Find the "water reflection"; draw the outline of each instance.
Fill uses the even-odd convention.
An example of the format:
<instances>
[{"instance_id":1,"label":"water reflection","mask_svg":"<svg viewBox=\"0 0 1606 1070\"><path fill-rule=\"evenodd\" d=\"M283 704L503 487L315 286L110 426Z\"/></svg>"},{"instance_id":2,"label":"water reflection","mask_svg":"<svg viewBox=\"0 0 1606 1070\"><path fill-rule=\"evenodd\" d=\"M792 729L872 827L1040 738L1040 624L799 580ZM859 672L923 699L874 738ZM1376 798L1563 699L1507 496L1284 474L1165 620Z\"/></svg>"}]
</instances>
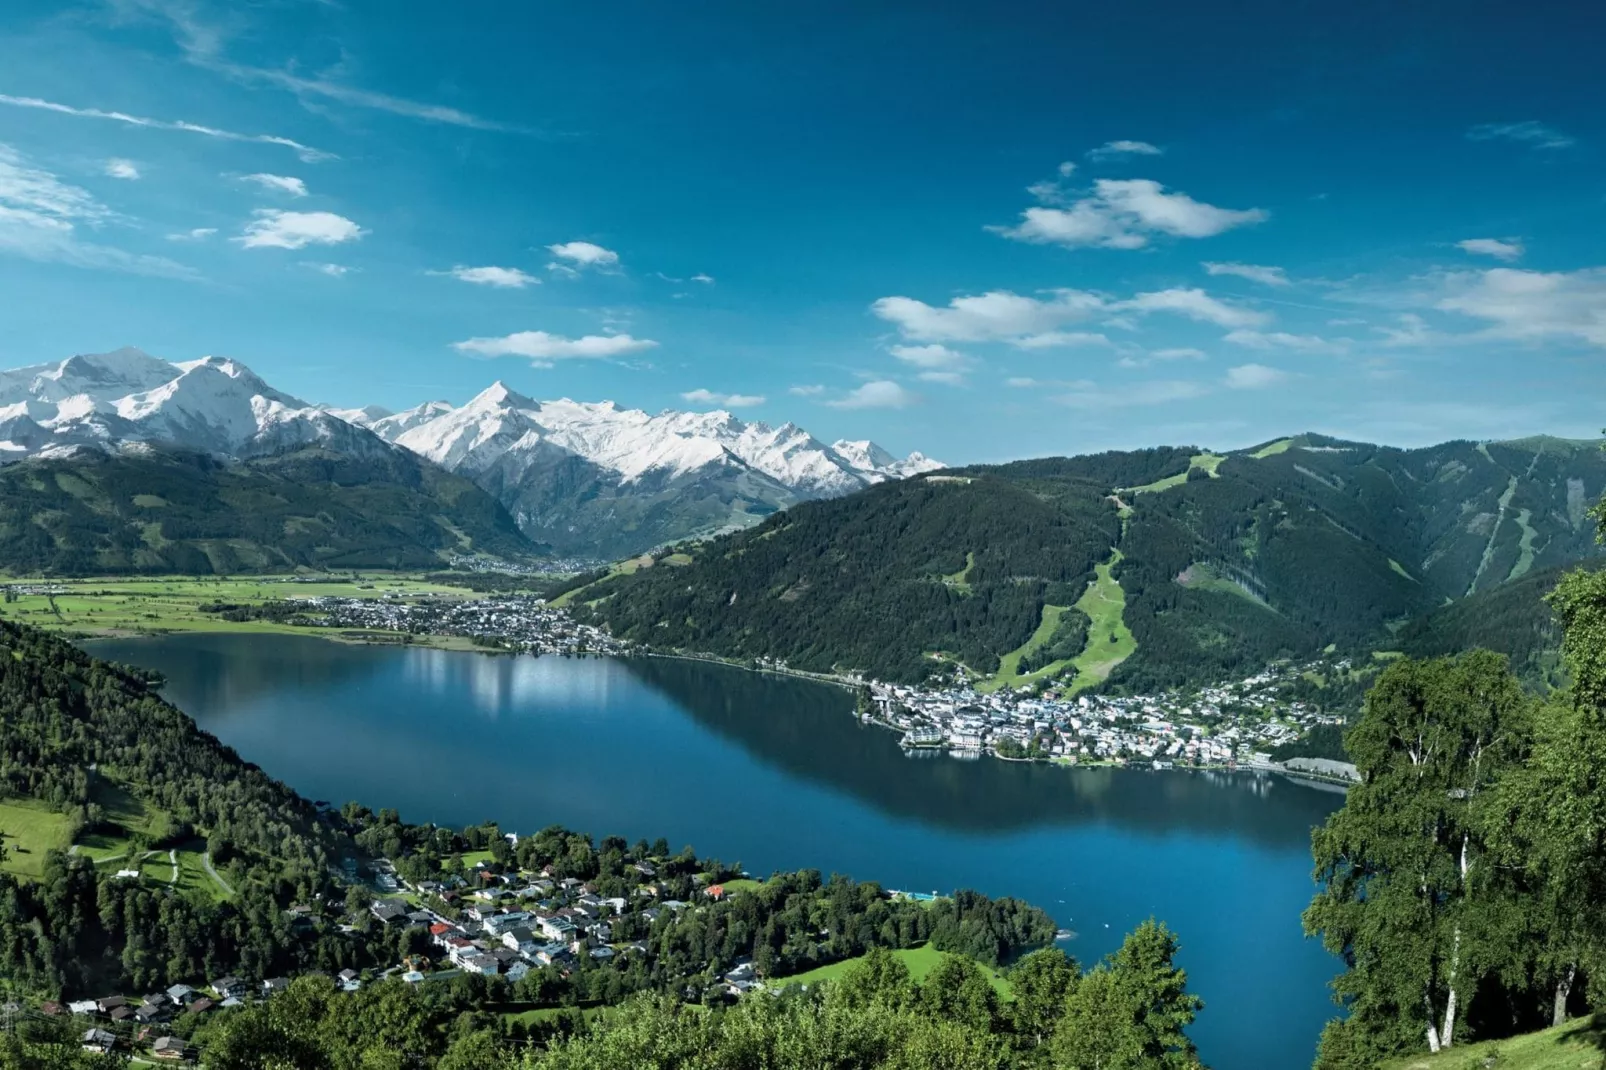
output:
<instances>
[{"instance_id":1,"label":"water reflection","mask_svg":"<svg viewBox=\"0 0 1606 1070\"><path fill-rule=\"evenodd\" d=\"M1149 772L1136 770L1080 769L993 760L961 761L944 756L924 761L904 754L893 732L862 724L851 715L853 702L847 691L827 685L673 659L637 658L621 661L635 676L669 696L698 722L738 744L764 763L847 792L883 811L936 826L967 831L1004 831L1040 825L1106 822L1162 833L1180 827L1204 830L1234 829L1236 834L1275 844L1302 841L1335 805L1332 797L1296 783L1254 772Z\"/></svg>"}]
</instances>

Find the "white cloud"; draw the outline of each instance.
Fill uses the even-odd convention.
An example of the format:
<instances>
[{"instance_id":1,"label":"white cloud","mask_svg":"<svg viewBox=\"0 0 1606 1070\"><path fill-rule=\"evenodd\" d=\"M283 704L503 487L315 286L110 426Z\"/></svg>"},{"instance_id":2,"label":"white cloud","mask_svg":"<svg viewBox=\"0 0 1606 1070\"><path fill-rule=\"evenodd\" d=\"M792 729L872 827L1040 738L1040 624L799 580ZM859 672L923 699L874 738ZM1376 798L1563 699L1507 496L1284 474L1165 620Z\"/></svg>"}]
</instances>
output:
<instances>
[{"instance_id":1,"label":"white cloud","mask_svg":"<svg viewBox=\"0 0 1606 1070\"><path fill-rule=\"evenodd\" d=\"M33 167L9 145L0 144L0 251L38 261L63 263L84 268L113 270L177 278L194 278L193 270L166 258L131 253L111 246L84 241L80 235L80 227L94 229L117 220L113 213L87 191L63 182L52 173Z\"/></svg>"},{"instance_id":2,"label":"white cloud","mask_svg":"<svg viewBox=\"0 0 1606 1070\"><path fill-rule=\"evenodd\" d=\"M920 346L898 345L891 346L889 351L899 360L924 370L961 370L969 364L969 359L963 354L939 344L929 344Z\"/></svg>"},{"instance_id":3,"label":"white cloud","mask_svg":"<svg viewBox=\"0 0 1606 1070\"><path fill-rule=\"evenodd\" d=\"M705 273L700 272L690 277L690 281L706 284L714 284L716 280L712 276Z\"/></svg>"},{"instance_id":4,"label":"white cloud","mask_svg":"<svg viewBox=\"0 0 1606 1070\"><path fill-rule=\"evenodd\" d=\"M1228 368L1224 384L1231 389L1262 389L1285 381L1288 377L1286 373L1278 369L1255 363L1251 363Z\"/></svg>"},{"instance_id":5,"label":"white cloud","mask_svg":"<svg viewBox=\"0 0 1606 1070\"><path fill-rule=\"evenodd\" d=\"M1207 355L1199 349L1188 347L1175 347L1155 350L1144 354L1129 354L1124 356L1117 362L1119 366L1127 368L1141 368L1152 364L1185 360L1207 360Z\"/></svg>"},{"instance_id":6,"label":"white cloud","mask_svg":"<svg viewBox=\"0 0 1606 1070\"><path fill-rule=\"evenodd\" d=\"M1210 276L1237 276L1269 286L1282 287L1291 285L1282 267L1226 262L1203 262L1202 266Z\"/></svg>"},{"instance_id":7,"label":"white cloud","mask_svg":"<svg viewBox=\"0 0 1606 1070\"><path fill-rule=\"evenodd\" d=\"M1270 317L1264 313L1224 303L1197 288L1175 288L1161 291L1142 293L1114 307L1146 313L1163 312L1179 314L1200 322L1208 322L1224 328L1242 328L1258 326L1269 321Z\"/></svg>"},{"instance_id":8,"label":"white cloud","mask_svg":"<svg viewBox=\"0 0 1606 1070\"><path fill-rule=\"evenodd\" d=\"M1398 327L1379 326L1372 329L1384 336L1383 344L1391 347L1421 345L1428 345L1445 341L1452 337L1448 334L1431 329L1422 316L1412 313L1403 313L1396 317Z\"/></svg>"},{"instance_id":9,"label":"white cloud","mask_svg":"<svg viewBox=\"0 0 1606 1070\"><path fill-rule=\"evenodd\" d=\"M1077 389L1069 393L1056 396L1053 400L1063 405L1080 409L1098 409L1156 405L1194 399L1207 395L1211 389L1204 384L1186 380L1156 380L1116 389L1101 388L1093 384L1079 384Z\"/></svg>"},{"instance_id":10,"label":"white cloud","mask_svg":"<svg viewBox=\"0 0 1606 1070\"><path fill-rule=\"evenodd\" d=\"M1439 300L1436 307L1486 321L1490 325L1482 334L1487 337L1519 340L1568 339L1606 348L1606 268L1588 268L1570 272L1542 272L1508 268L1493 268L1485 271L1454 273L1443 280L1448 295Z\"/></svg>"},{"instance_id":11,"label":"white cloud","mask_svg":"<svg viewBox=\"0 0 1606 1070\"><path fill-rule=\"evenodd\" d=\"M725 394L698 388L680 394L683 399L694 404L711 404L729 408L754 407L765 403L766 397L757 395Z\"/></svg>"},{"instance_id":12,"label":"white cloud","mask_svg":"<svg viewBox=\"0 0 1606 1070\"><path fill-rule=\"evenodd\" d=\"M1161 183L1147 179L1099 179L1092 193L1062 208L1043 204L1026 210L1017 226L988 228L1010 239L1037 244L1056 244L1071 248L1092 247L1135 249L1147 245L1153 236L1161 234L1181 238L1207 238L1237 227L1261 222L1270 217L1264 209L1233 210L1197 201L1183 192L1168 192ZM1055 200L1041 185L1032 189L1041 201Z\"/></svg>"},{"instance_id":13,"label":"white cloud","mask_svg":"<svg viewBox=\"0 0 1606 1070\"><path fill-rule=\"evenodd\" d=\"M110 158L103 163L103 173L109 177L125 180L139 180L142 176L140 170L132 161L120 158Z\"/></svg>"},{"instance_id":14,"label":"white cloud","mask_svg":"<svg viewBox=\"0 0 1606 1070\"><path fill-rule=\"evenodd\" d=\"M1467 130L1467 137L1472 140L1508 140L1526 144L1536 149L1552 150L1569 147L1577 143L1574 138L1534 120L1520 122L1479 124Z\"/></svg>"},{"instance_id":15,"label":"white cloud","mask_svg":"<svg viewBox=\"0 0 1606 1070\"><path fill-rule=\"evenodd\" d=\"M788 388L788 393L795 396L806 397L810 397L817 396L824 393L826 389L823 385L815 384L806 384L802 385L795 385Z\"/></svg>"},{"instance_id":16,"label":"white cloud","mask_svg":"<svg viewBox=\"0 0 1606 1070\"><path fill-rule=\"evenodd\" d=\"M167 240L181 242L203 241L217 234L217 228L201 227L182 232L171 233L167 235Z\"/></svg>"},{"instance_id":17,"label":"white cloud","mask_svg":"<svg viewBox=\"0 0 1606 1070\"><path fill-rule=\"evenodd\" d=\"M915 398L899 384L890 380L873 380L863 384L843 397L825 402L829 406L841 409L902 408L912 403Z\"/></svg>"},{"instance_id":18,"label":"white cloud","mask_svg":"<svg viewBox=\"0 0 1606 1070\"><path fill-rule=\"evenodd\" d=\"M1255 330L1239 329L1231 331L1223 337L1225 341L1248 348L1260 350L1289 349L1310 352L1342 352L1345 348L1342 344L1312 335L1298 335L1286 332L1263 332Z\"/></svg>"},{"instance_id":19,"label":"white cloud","mask_svg":"<svg viewBox=\"0 0 1606 1070\"><path fill-rule=\"evenodd\" d=\"M272 135L258 135L244 134L183 121L159 120L99 109L74 107L41 99L0 94L0 105L40 110L71 116L107 120L144 128L192 133L224 140L278 145L294 150L303 161L312 162L336 158L332 155L288 138Z\"/></svg>"},{"instance_id":20,"label":"white cloud","mask_svg":"<svg viewBox=\"0 0 1606 1070\"><path fill-rule=\"evenodd\" d=\"M1010 340L1010 344L1020 349L1031 350L1093 345L1098 346L1108 346L1112 344L1106 335L1096 332L1049 331Z\"/></svg>"},{"instance_id":21,"label":"white cloud","mask_svg":"<svg viewBox=\"0 0 1606 1070\"><path fill-rule=\"evenodd\" d=\"M267 190L284 193L297 198L308 196L308 190L304 181L298 177L277 175L268 173L255 173L242 176L242 180L254 183Z\"/></svg>"},{"instance_id":22,"label":"white cloud","mask_svg":"<svg viewBox=\"0 0 1606 1070\"><path fill-rule=\"evenodd\" d=\"M457 351L489 357L518 356L529 358L540 366L547 366L552 361L562 359L608 359L658 346L658 342L648 339L637 339L628 334L589 335L574 339L541 331L523 331L500 337L478 337L452 344Z\"/></svg>"},{"instance_id":23,"label":"white cloud","mask_svg":"<svg viewBox=\"0 0 1606 1070\"><path fill-rule=\"evenodd\" d=\"M520 289L541 283L539 279L519 269L494 266L471 267L457 266L446 272L438 272L433 274L445 274L467 283L502 288Z\"/></svg>"},{"instance_id":24,"label":"white cloud","mask_svg":"<svg viewBox=\"0 0 1606 1070\"><path fill-rule=\"evenodd\" d=\"M922 381L954 386L964 385L965 380L964 373L957 371L926 371L918 374L917 378Z\"/></svg>"},{"instance_id":25,"label":"white cloud","mask_svg":"<svg viewBox=\"0 0 1606 1070\"><path fill-rule=\"evenodd\" d=\"M1525 251L1523 244L1518 240L1486 239L1467 239L1456 243L1457 247L1470 254L1490 256L1507 262L1519 259Z\"/></svg>"},{"instance_id":26,"label":"white cloud","mask_svg":"<svg viewBox=\"0 0 1606 1070\"><path fill-rule=\"evenodd\" d=\"M897 326L904 337L925 342L965 341L974 342L1011 340L1050 331L1065 323L1085 318L1104 309L1106 301L1097 294L1070 289L1050 290L1050 298L1040 299L1004 291L991 291L980 295L956 297L943 309L911 298L899 296L880 298L871 305L874 315Z\"/></svg>"},{"instance_id":27,"label":"white cloud","mask_svg":"<svg viewBox=\"0 0 1606 1070\"><path fill-rule=\"evenodd\" d=\"M353 269L347 266L325 262L304 262L305 266L322 274L338 278L350 273Z\"/></svg>"},{"instance_id":28,"label":"white cloud","mask_svg":"<svg viewBox=\"0 0 1606 1070\"><path fill-rule=\"evenodd\" d=\"M255 218L235 241L245 248L269 248L300 249L310 245L334 245L358 239L366 232L350 219L330 212L298 212L273 209L256 209L253 214Z\"/></svg>"},{"instance_id":29,"label":"white cloud","mask_svg":"<svg viewBox=\"0 0 1606 1070\"><path fill-rule=\"evenodd\" d=\"M547 246L548 251L567 264L555 262L547 266L558 273L573 275L577 269L592 268L607 270L619 266L619 255L615 252L590 242L572 241Z\"/></svg>"},{"instance_id":30,"label":"white cloud","mask_svg":"<svg viewBox=\"0 0 1606 1070\"><path fill-rule=\"evenodd\" d=\"M1163 154L1163 149L1148 142L1133 140L1115 140L1088 151L1087 156L1095 160L1103 160L1133 155L1156 156Z\"/></svg>"},{"instance_id":31,"label":"white cloud","mask_svg":"<svg viewBox=\"0 0 1606 1070\"><path fill-rule=\"evenodd\" d=\"M1058 175L1062 177L1068 177L1075 172L1077 165L1071 161L1064 161L1059 164L1057 168Z\"/></svg>"}]
</instances>

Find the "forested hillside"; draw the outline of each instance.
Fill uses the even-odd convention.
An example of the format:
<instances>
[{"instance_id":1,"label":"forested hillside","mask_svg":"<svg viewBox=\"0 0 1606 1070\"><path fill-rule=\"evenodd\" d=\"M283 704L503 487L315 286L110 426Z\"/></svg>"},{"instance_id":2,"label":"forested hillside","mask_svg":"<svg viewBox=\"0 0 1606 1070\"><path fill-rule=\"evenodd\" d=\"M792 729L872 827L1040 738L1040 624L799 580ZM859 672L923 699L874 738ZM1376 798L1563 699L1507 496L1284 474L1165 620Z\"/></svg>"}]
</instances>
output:
<instances>
[{"instance_id":1,"label":"forested hillside","mask_svg":"<svg viewBox=\"0 0 1606 1070\"><path fill-rule=\"evenodd\" d=\"M28 460L0 468L0 568L14 574L87 575L121 573L219 574L286 571L296 568L428 568L441 566L445 555L476 553L511 559L530 557L542 549L526 540L502 506L472 483L398 449L365 458L317 447L241 462L224 461L203 454L161 450L109 452L84 448L69 456Z\"/></svg>"},{"instance_id":2,"label":"forested hillside","mask_svg":"<svg viewBox=\"0 0 1606 1070\"><path fill-rule=\"evenodd\" d=\"M1468 595L1495 598L1507 584L1599 554L1588 507L1606 488L1606 457L1596 444L1538 438L1504 443L1457 442L1410 451L1303 435L1225 456L1172 448L959 469L787 511L750 531L679 549L668 565L595 581L572 598L627 639L739 658L772 657L810 671L857 670L882 679L916 682L957 662L985 676L1012 650L1027 668L1055 663L1089 639L1088 618L1075 606L1097 562L1111 560L1136 650L1113 670L1110 686L1137 691L1249 672L1276 657L1312 655L1333 643L1343 650L1394 649L1401 628L1414 650L1428 650L1454 618L1407 626ZM1535 619L1531 639L1502 645L1539 673L1555 638ZM1050 631L1044 607L1057 607L1057 627ZM1527 608L1529 580L1512 597Z\"/></svg>"}]
</instances>

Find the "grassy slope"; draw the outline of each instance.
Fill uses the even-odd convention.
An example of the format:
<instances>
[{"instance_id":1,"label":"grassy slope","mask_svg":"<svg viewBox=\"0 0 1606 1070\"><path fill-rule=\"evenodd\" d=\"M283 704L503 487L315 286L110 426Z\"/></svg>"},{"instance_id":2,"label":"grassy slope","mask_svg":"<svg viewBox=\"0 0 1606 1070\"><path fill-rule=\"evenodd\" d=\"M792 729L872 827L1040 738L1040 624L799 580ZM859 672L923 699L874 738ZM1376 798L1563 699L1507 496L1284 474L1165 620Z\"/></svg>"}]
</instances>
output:
<instances>
[{"instance_id":1,"label":"grassy slope","mask_svg":"<svg viewBox=\"0 0 1606 1070\"><path fill-rule=\"evenodd\" d=\"M1137 642L1124 620L1125 593L1112 573L1114 565L1120 561L1122 554L1117 550L1108 561L1095 567L1096 577L1076 605L1090 619L1087 646L1073 661L1077 675L1071 687L1073 693L1103 682L1116 667L1137 651Z\"/></svg>"},{"instance_id":2,"label":"grassy slope","mask_svg":"<svg viewBox=\"0 0 1606 1070\"><path fill-rule=\"evenodd\" d=\"M1039 680L1055 676L1071 664L1071 660L1059 660L1032 672L1022 674L1018 672L1021 661L1049 641L1058 627L1062 616L1068 607L1045 605L1043 609L1042 621L1031 637L1020 647L1001 657L999 670L994 676L978 684L977 690L986 693L1004 688L1031 684Z\"/></svg>"},{"instance_id":3,"label":"grassy slope","mask_svg":"<svg viewBox=\"0 0 1606 1070\"><path fill-rule=\"evenodd\" d=\"M1436 1055L1421 1055L1385 1064L1378 1070L1483 1070L1491 1067L1497 1070L1595 1070L1603 1065L1603 1054L1606 1050L1606 1017L1592 1019L1580 1019L1556 1028L1506 1039L1456 1047Z\"/></svg>"},{"instance_id":4,"label":"grassy slope","mask_svg":"<svg viewBox=\"0 0 1606 1070\"><path fill-rule=\"evenodd\" d=\"M36 878L42 876L46 852L51 849L67 849L70 824L68 816L46 809L43 804L27 799L0 800L0 840L7 850L7 857L1 869L19 876Z\"/></svg>"},{"instance_id":5,"label":"grassy slope","mask_svg":"<svg viewBox=\"0 0 1606 1070\"><path fill-rule=\"evenodd\" d=\"M1202 453L1192 457L1188 470L1140 486L1121 488L1123 492L1138 494L1159 492L1185 483L1194 469L1202 469L1212 478L1219 478L1218 468L1225 459L1224 455Z\"/></svg>"},{"instance_id":6,"label":"grassy slope","mask_svg":"<svg viewBox=\"0 0 1606 1070\"><path fill-rule=\"evenodd\" d=\"M943 953L924 945L916 948L897 950L892 953L904 962L915 980L922 980L942 961ZM788 977L776 979L775 983L783 987L795 984L808 985L837 978L862 957L847 959ZM982 966L1000 997L1007 999L1012 996L1012 989L1007 979L996 971Z\"/></svg>"}]
</instances>

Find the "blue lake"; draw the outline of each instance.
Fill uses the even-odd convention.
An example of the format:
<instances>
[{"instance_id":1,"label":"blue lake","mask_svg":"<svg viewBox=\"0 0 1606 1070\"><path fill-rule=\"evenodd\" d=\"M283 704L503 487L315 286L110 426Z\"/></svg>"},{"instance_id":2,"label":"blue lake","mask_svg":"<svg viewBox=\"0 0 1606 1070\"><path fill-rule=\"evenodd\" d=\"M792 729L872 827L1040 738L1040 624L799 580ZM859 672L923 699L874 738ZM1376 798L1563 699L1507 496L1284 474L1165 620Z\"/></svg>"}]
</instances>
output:
<instances>
[{"instance_id":1,"label":"blue lake","mask_svg":"<svg viewBox=\"0 0 1606 1070\"><path fill-rule=\"evenodd\" d=\"M528 832L555 823L594 834L667 839L763 873L808 866L915 891L972 889L1036 902L1078 935L1064 946L1086 964L1115 948L1125 930L1154 915L1178 932L1191 986L1207 1004L1192 1033L1206 1062L1219 1070L1308 1067L1322 1023L1335 1013L1326 989L1339 964L1301 933L1299 915L1311 896L1309 834L1343 799L1335 792L1260 774L1080 770L996 761L905 757L892 733L857 723L848 692L824 685L686 661L540 658L340 644L311 636L198 635L88 643L97 655L162 671L170 699L246 758L311 798L397 808L406 819L456 825L494 819L506 830Z\"/></svg>"}]
</instances>

